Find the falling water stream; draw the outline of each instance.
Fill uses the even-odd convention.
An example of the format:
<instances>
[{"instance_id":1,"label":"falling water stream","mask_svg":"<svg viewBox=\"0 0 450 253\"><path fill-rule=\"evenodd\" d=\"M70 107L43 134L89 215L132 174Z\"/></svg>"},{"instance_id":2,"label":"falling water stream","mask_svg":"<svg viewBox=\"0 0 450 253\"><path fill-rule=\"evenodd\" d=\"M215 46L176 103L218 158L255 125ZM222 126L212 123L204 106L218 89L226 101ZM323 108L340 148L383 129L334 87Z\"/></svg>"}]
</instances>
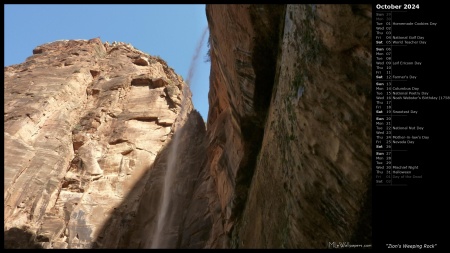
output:
<instances>
[{"instance_id":1,"label":"falling water stream","mask_svg":"<svg viewBox=\"0 0 450 253\"><path fill-rule=\"evenodd\" d=\"M170 213L175 209L169 210L172 198L171 199L173 186L177 172L177 168L176 164L179 145L179 141L181 133L178 131L174 135L172 141L168 158L167 166L164 178L161 199L161 201L158 212L156 216L156 226L151 243L150 248L174 248L176 245L167 245L167 238L164 238L164 233L163 231L166 226L170 225L172 221L173 213ZM185 115L186 105L187 101L185 97L187 96L190 83L194 75L198 62L198 58L206 36L208 29L207 26L203 32L192 59L186 82L188 84L183 86L183 94L179 116L183 117ZM176 130L180 130L183 128L179 125Z\"/></svg>"}]
</instances>

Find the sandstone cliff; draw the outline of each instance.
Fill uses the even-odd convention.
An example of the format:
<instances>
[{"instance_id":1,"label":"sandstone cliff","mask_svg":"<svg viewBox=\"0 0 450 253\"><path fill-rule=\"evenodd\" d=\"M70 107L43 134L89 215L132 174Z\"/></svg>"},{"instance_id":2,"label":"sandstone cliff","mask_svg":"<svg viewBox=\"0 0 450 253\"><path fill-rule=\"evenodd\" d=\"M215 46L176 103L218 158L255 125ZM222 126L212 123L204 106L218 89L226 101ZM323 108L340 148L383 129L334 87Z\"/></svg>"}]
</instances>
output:
<instances>
[{"instance_id":1,"label":"sandstone cliff","mask_svg":"<svg viewBox=\"0 0 450 253\"><path fill-rule=\"evenodd\" d=\"M5 220L5 247L33 247L37 245L46 248L90 248L105 240L102 233L108 229L115 231L124 231L136 214L145 186L149 181L149 173L158 154L170 141L173 133L189 121L197 122L202 119L193 109L190 92L183 80L161 59L146 54L124 43L104 44L98 38L87 41L58 41L40 46L33 50L33 55L22 64L5 67L5 111L4 115L5 129L5 183L4 188ZM28 234L33 237L29 245L16 243L21 234ZM192 126L189 131L205 129L200 124ZM181 112L181 102L185 99L185 109ZM116 246L117 242L113 241L105 247Z\"/></svg>"},{"instance_id":2,"label":"sandstone cliff","mask_svg":"<svg viewBox=\"0 0 450 253\"><path fill-rule=\"evenodd\" d=\"M5 247L82 248L327 248L332 241L371 244L371 5L303 5L207 5L206 10L210 32L210 49L211 63L208 122L206 129L200 116L193 108L188 87L163 60L153 57L122 43L110 45L97 39L86 41L59 41L37 47L25 63L5 68Z\"/></svg>"}]
</instances>

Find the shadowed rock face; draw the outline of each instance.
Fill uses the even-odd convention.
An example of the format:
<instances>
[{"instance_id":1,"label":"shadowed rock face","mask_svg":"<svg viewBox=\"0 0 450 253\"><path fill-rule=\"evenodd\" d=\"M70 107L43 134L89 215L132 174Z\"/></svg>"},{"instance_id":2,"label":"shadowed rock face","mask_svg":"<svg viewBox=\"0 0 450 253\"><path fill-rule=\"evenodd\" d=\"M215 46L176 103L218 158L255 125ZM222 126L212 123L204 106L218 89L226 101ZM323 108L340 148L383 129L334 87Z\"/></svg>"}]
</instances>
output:
<instances>
[{"instance_id":1,"label":"shadowed rock face","mask_svg":"<svg viewBox=\"0 0 450 253\"><path fill-rule=\"evenodd\" d=\"M266 6L262 5L208 5L206 9L210 31L211 66L209 99L210 107L208 118L208 134L209 142L207 160L207 166L212 176L211 180L216 190L215 195L209 197L214 205L211 209L220 210L213 215L214 222L213 235L208 243L208 247L229 247L231 234L244 208L247 198L248 189L252 180L257 156L261 145L264 129L264 123L269 105L275 74L278 50L278 43L285 5Z\"/></svg>"},{"instance_id":2,"label":"shadowed rock face","mask_svg":"<svg viewBox=\"0 0 450 253\"><path fill-rule=\"evenodd\" d=\"M4 232L4 248L7 249L42 249L43 247L38 243L34 243L33 238L33 233L27 231L26 228L22 229L14 227Z\"/></svg>"},{"instance_id":3,"label":"shadowed rock face","mask_svg":"<svg viewBox=\"0 0 450 253\"><path fill-rule=\"evenodd\" d=\"M167 220L162 227L160 248L203 248L208 237L211 226L210 216L207 211L208 203L205 197L206 188L202 184L207 178L203 165L205 150L205 126L203 120L196 110L188 114L182 127L176 131L179 141L177 149L174 178L169 195L170 199L169 207L165 216ZM117 230L117 226L110 225L118 222L114 217L121 219L121 209L114 210L118 214L113 216L107 222L99 236L96 247L115 248L150 248L155 237L159 208L162 202L162 190L164 186L164 177L167 170L171 152L173 152L173 145L177 145L172 139L169 144L164 147L158 154L146 181L139 202L134 204L139 206L134 215L130 217L126 229ZM121 205L122 207L133 204L127 197Z\"/></svg>"},{"instance_id":4,"label":"shadowed rock face","mask_svg":"<svg viewBox=\"0 0 450 253\"><path fill-rule=\"evenodd\" d=\"M210 32L211 63L208 124L206 128L199 114L193 109L190 92L183 81L163 60L150 56L123 43L103 44L99 39L55 42L39 46L23 64L5 67L5 160L4 213L5 248L148 248L153 242L164 179L171 150L177 144L176 167L167 216L171 218L162 230L163 245L172 248L327 248L330 241L371 244L371 5L207 5L206 10ZM174 144L175 134L180 141ZM184 100L186 107L180 110Z\"/></svg>"},{"instance_id":5,"label":"shadowed rock face","mask_svg":"<svg viewBox=\"0 0 450 253\"><path fill-rule=\"evenodd\" d=\"M371 63L371 5L290 5L284 6L268 5L208 5L207 14L211 35L211 89L209 95L208 137L211 144L208 148L207 162L216 191L210 198L220 211L213 214L214 225L209 247L257 248L328 248L328 242L339 241L350 241L355 244L371 243Z\"/></svg>"}]
</instances>

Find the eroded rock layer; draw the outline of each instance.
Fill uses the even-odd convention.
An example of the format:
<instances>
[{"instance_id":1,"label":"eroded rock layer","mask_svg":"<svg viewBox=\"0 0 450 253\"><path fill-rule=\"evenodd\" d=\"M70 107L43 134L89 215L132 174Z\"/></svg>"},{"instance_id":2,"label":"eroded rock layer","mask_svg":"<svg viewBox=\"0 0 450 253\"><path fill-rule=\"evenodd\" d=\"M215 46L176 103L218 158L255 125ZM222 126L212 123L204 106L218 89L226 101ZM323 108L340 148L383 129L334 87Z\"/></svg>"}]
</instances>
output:
<instances>
[{"instance_id":1,"label":"eroded rock layer","mask_svg":"<svg viewBox=\"0 0 450 253\"><path fill-rule=\"evenodd\" d=\"M123 231L136 214L143 190L158 152L169 142L174 131L182 126L193 109L188 88L182 91L186 84L162 59L148 55L124 43L104 44L98 39L87 40L58 41L40 46L33 50L33 55L22 64L5 67L5 110L4 114L5 128L5 182L4 187L5 221L5 247L14 247L17 234L31 234L30 247L37 245L46 248L91 248L106 226L115 231ZM184 115L180 115L181 100L186 99L187 106ZM111 243L107 247L115 245Z\"/></svg>"}]
</instances>

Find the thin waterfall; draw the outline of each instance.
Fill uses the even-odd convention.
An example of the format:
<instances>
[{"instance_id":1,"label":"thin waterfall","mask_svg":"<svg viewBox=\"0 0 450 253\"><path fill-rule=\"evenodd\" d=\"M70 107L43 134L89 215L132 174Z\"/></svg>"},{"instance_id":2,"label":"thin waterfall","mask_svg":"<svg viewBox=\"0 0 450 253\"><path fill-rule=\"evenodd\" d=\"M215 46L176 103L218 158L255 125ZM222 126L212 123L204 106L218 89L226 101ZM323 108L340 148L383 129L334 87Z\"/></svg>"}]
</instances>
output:
<instances>
[{"instance_id":1,"label":"thin waterfall","mask_svg":"<svg viewBox=\"0 0 450 253\"><path fill-rule=\"evenodd\" d=\"M176 245L168 245L167 238L164 238L164 229L172 224L173 212L174 208L169 209L172 198L172 191L177 172L177 158L180 138L181 134L179 130L184 129L180 124L174 133L168 157L167 167L164 178L161 199L161 203L156 218L156 226L150 248L175 248ZM198 58L208 30L208 27L206 27L197 46L191 62L186 83L188 84L183 86L183 94L181 104L181 109L179 114L179 118L184 116L186 113L186 105L187 101L185 97L187 96L190 83L194 75L198 62Z\"/></svg>"}]
</instances>

